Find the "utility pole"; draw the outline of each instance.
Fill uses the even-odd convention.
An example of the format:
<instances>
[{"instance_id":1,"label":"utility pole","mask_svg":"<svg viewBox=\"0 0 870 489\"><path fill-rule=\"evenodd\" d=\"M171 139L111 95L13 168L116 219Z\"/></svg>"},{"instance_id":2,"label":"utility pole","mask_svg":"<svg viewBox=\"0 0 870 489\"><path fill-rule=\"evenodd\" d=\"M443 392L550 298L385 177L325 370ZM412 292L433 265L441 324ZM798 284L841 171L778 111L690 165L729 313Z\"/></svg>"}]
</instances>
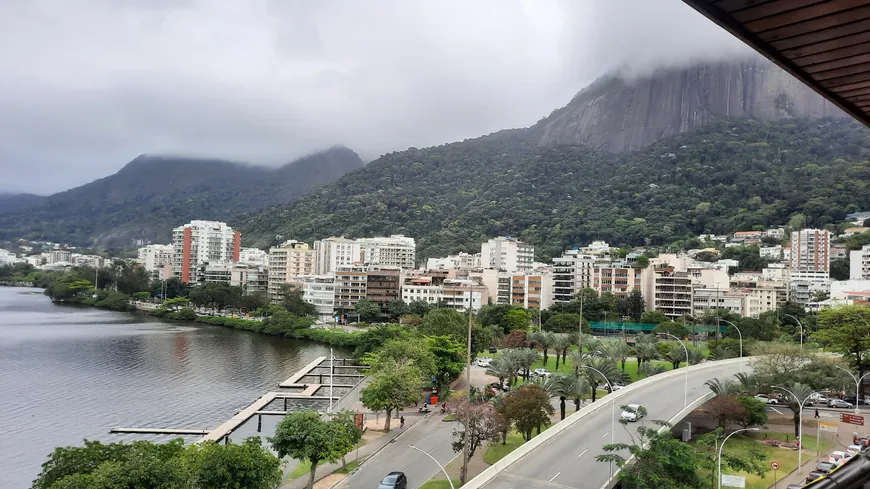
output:
<instances>
[{"instance_id":1,"label":"utility pole","mask_svg":"<svg viewBox=\"0 0 870 489\"><path fill-rule=\"evenodd\" d=\"M584 300L583 289L581 286L580 297L580 314L578 336L578 354L582 355L583 337L582 327L583 321L583 312Z\"/></svg>"},{"instance_id":2,"label":"utility pole","mask_svg":"<svg viewBox=\"0 0 870 489\"><path fill-rule=\"evenodd\" d=\"M463 458L463 463L461 473L461 483L464 484L467 478L467 471L469 459L470 427L471 401L471 366L472 344L472 307L473 285L469 285L468 320L467 345L466 381L467 395L467 404L464 431Z\"/></svg>"}]
</instances>

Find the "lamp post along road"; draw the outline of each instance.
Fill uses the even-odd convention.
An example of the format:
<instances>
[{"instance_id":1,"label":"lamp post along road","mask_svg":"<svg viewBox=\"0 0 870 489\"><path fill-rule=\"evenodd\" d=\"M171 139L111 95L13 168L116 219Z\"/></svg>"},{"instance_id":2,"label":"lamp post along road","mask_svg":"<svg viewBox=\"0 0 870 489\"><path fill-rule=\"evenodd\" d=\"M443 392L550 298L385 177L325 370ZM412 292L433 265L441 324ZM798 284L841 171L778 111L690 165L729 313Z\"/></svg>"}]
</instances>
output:
<instances>
[{"instance_id":1,"label":"lamp post along road","mask_svg":"<svg viewBox=\"0 0 870 489\"><path fill-rule=\"evenodd\" d=\"M614 391L610 382L604 374L599 370L593 367L587 365L583 365L582 367L593 371L599 374L606 383L607 383L609 391L609 395L611 396L611 406L612 410L611 421L610 440L611 446L614 442L615 424L615 401L613 397ZM610 466L610 481L613 477L613 464L611 461Z\"/></svg>"},{"instance_id":2,"label":"lamp post along road","mask_svg":"<svg viewBox=\"0 0 870 489\"><path fill-rule=\"evenodd\" d=\"M468 317L467 350L466 380L467 396L467 410L465 419L463 453L463 465L461 470L462 478L461 476L462 483L465 483L467 478L467 470L469 459L469 446L471 406L471 366L472 344L472 309L473 285L469 285Z\"/></svg>"},{"instance_id":3,"label":"lamp post along road","mask_svg":"<svg viewBox=\"0 0 870 489\"><path fill-rule=\"evenodd\" d=\"M443 465L429 453L419 448L414 445L410 445L410 448L417 450L424 454L436 463L447 479L450 485L451 489L455 489L452 480L447 473Z\"/></svg>"},{"instance_id":4,"label":"lamp post along road","mask_svg":"<svg viewBox=\"0 0 870 489\"><path fill-rule=\"evenodd\" d=\"M797 397L793 392L783 387L779 386L773 386L773 388L782 390L786 392L792 396L796 401L799 405L799 409L798 438L798 471L802 465L802 453L803 449L802 442L802 413L804 405L809 398L813 393L809 394L806 398L802 400Z\"/></svg>"},{"instance_id":5,"label":"lamp post along road","mask_svg":"<svg viewBox=\"0 0 870 489\"><path fill-rule=\"evenodd\" d=\"M684 388L684 408L688 406L687 398L688 386L688 376L689 356L687 348L683 341L673 335L669 333L664 333L664 334L673 338L677 340L681 345L684 349L686 354L685 379Z\"/></svg>"},{"instance_id":6,"label":"lamp post along road","mask_svg":"<svg viewBox=\"0 0 870 489\"><path fill-rule=\"evenodd\" d=\"M857 377L848 370L839 366L835 367L844 371L850 375L856 384L855 412L858 413L860 412L859 407L859 398L860 384L862 380L870 374L870 372L863 375L859 378Z\"/></svg>"},{"instance_id":7,"label":"lamp post along road","mask_svg":"<svg viewBox=\"0 0 870 489\"><path fill-rule=\"evenodd\" d=\"M726 436L722 443L719 447L718 454L718 489L721 489L722 473L722 451L727 440L732 436L737 433L747 431L759 431L759 428L746 428L744 429L739 429L733 432Z\"/></svg>"},{"instance_id":8,"label":"lamp post along road","mask_svg":"<svg viewBox=\"0 0 870 489\"><path fill-rule=\"evenodd\" d=\"M803 335L804 337L802 323L795 316L788 314L783 313L783 315L790 318L794 319L797 323L800 329L800 349L802 353L803 341Z\"/></svg>"},{"instance_id":9,"label":"lamp post along road","mask_svg":"<svg viewBox=\"0 0 870 489\"><path fill-rule=\"evenodd\" d=\"M739 355L741 359L740 368L741 372L743 372L743 361L742 338L742 334L739 329L733 322L724 319L721 321L725 322L735 328L735 329L738 333L739 337Z\"/></svg>"}]
</instances>

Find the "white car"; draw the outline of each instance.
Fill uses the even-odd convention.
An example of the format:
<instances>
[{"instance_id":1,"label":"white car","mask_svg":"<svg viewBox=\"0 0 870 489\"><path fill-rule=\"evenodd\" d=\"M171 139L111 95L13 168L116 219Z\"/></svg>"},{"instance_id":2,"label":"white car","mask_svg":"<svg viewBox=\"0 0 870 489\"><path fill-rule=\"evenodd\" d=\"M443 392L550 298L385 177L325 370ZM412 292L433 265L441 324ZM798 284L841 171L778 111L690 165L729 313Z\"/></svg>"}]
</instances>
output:
<instances>
[{"instance_id":1,"label":"white car","mask_svg":"<svg viewBox=\"0 0 870 489\"><path fill-rule=\"evenodd\" d=\"M846 453L851 453L852 455L856 455L862 452L863 448L861 445L849 445L846 449Z\"/></svg>"},{"instance_id":2,"label":"white car","mask_svg":"<svg viewBox=\"0 0 870 489\"><path fill-rule=\"evenodd\" d=\"M779 400L777 399L764 394L759 394L753 397L764 402L768 404L779 404Z\"/></svg>"},{"instance_id":3,"label":"white car","mask_svg":"<svg viewBox=\"0 0 870 489\"><path fill-rule=\"evenodd\" d=\"M478 359L476 362L479 367L487 368L490 367L491 362L490 360Z\"/></svg>"},{"instance_id":4,"label":"white car","mask_svg":"<svg viewBox=\"0 0 870 489\"><path fill-rule=\"evenodd\" d=\"M839 466L846 462L850 458L854 455L847 452L841 451L832 451L829 456L829 462Z\"/></svg>"},{"instance_id":5,"label":"white car","mask_svg":"<svg viewBox=\"0 0 870 489\"><path fill-rule=\"evenodd\" d=\"M637 404L630 404L625 406L625 410L623 410L620 416L620 419L625 420L632 422L636 422L644 416L639 410L641 406Z\"/></svg>"},{"instance_id":6,"label":"white car","mask_svg":"<svg viewBox=\"0 0 870 489\"><path fill-rule=\"evenodd\" d=\"M538 369L534 369L533 374L534 376L549 377L552 375L547 369L543 368L536 368Z\"/></svg>"}]
</instances>

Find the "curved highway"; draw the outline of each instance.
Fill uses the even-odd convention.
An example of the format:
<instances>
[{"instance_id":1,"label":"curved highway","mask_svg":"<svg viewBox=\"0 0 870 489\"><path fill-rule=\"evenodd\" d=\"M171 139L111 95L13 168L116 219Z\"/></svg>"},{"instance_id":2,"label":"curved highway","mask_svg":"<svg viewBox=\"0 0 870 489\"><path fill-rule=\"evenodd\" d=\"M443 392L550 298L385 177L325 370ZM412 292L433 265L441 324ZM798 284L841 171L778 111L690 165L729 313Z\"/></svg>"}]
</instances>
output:
<instances>
[{"instance_id":1,"label":"curved highway","mask_svg":"<svg viewBox=\"0 0 870 489\"><path fill-rule=\"evenodd\" d=\"M566 427L558 430L559 423L538 436L544 441L530 451L521 447L516 452L529 452L512 454L471 480L465 487L472 489L559 488L601 489L610 479L610 464L596 462L595 457L603 453L602 447L611 442L611 408L609 396L605 397L565 419ZM648 416L639 422L651 427L653 420L670 420L684 411L684 369L679 369L671 374L665 373L623 388L615 392L616 416L620 413L619 405L640 404L647 408ZM688 403L692 403L710 392L705 382L714 378L731 378L740 371L740 359L709 362L689 368L688 385ZM617 443L631 443L630 433L636 435L637 422L624 427L616 421L613 440ZM526 445L533 446L537 437ZM549 437L551 430L558 433ZM750 370L745 363L743 369Z\"/></svg>"}]
</instances>

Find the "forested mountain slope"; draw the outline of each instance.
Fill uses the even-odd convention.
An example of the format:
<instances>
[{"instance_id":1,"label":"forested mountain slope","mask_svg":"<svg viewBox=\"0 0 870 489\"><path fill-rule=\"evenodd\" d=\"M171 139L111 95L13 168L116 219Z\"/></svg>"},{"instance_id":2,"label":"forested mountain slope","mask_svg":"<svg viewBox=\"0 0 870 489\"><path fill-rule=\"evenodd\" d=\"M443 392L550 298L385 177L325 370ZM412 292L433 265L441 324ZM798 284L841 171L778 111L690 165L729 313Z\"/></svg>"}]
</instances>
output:
<instances>
[{"instance_id":1,"label":"forested mountain slope","mask_svg":"<svg viewBox=\"0 0 870 489\"><path fill-rule=\"evenodd\" d=\"M171 229L192 219L226 220L238 214L271 205L289 202L303 193L335 180L347 172L362 168L364 164L356 153L344 147L336 147L305 157L278 168L259 167L218 160L161 156L139 156L115 174L79 187L44 198L37 204L17 212L0 215L0 238L24 237L85 245L134 247L137 240L166 242L171 236Z\"/></svg>"},{"instance_id":2,"label":"forested mountain slope","mask_svg":"<svg viewBox=\"0 0 870 489\"><path fill-rule=\"evenodd\" d=\"M809 226L820 226L842 218L847 212L870 207L870 130L853 121L825 119L769 122L744 120L719 120L692 132L667 138L634 152L615 155L578 146L541 147L523 131L507 131L464 142L388 154L287 206L275 207L236 219L247 244L268 245L279 238L309 240L334 235L357 237L402 233L418 238L418 257L479 250L479 243L492 235L511 235L536 244L540 259L556 255L567 247L601 238L616 244L667 244L687 235L708 232L720 233L785 223L793 213L804 212Z\"/></svg>"},{"instance_id":3,"label":"forested mountain slope","mask_svg":"<svg viewBox=\"0 0 870 489\"><path fill-rule=\"evenodd\" d=\"M44 199L45 197L38 195L26 193L13 194L5 193L0 195L0 214L5 213L12 212L34 205Z\"/></svg>"}]
</instances>

